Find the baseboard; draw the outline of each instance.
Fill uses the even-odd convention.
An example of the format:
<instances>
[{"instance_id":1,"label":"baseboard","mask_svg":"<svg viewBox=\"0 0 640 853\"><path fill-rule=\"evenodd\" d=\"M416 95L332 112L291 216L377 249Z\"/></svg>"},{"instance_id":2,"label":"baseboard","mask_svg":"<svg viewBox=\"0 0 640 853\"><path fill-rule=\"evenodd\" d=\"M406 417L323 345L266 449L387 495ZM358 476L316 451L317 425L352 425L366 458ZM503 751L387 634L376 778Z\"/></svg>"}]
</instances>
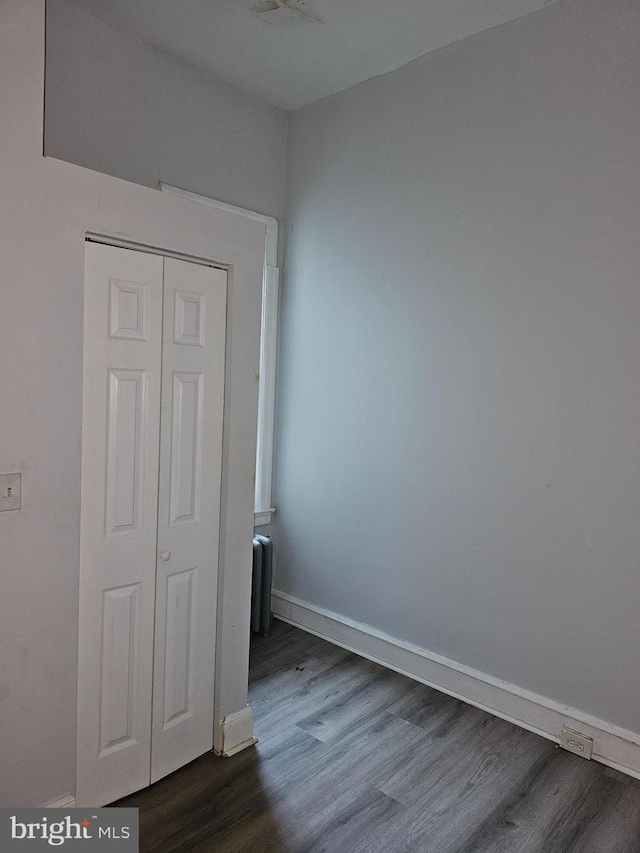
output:
<instances>
[{"instance_id":1,"label":"baseboard","mask_svg":"<svg viewBox=\"0 0 640 853\"><path fill-rule=\"evenodd\" d=\"M282 620L362 656L558 743L562 727L566 725L594 738L593 759L640 780L640 734L629 731L530 691L386 634L376 629L296 598L275 589L272 596L273 615Z\"/></svg>"},{"instance_id":2,"label":"baseboard","mask_svg":"<svg viewBox=\"0 0 640 853\"><path fill-rule=\"evenodd\" d=\"M76 804L75 796L68 794L49 802L43 805L42 808L63 808L68 809L75 808Z\"/></svg>"},{"instance_id":3,"label":"baseboard","mask_svg":"<svg viewBox=\"0 0 640 853\"><path fill-rule=\"evenodd\" d=\"M226 716L221 722L221 736L220 741L222 745L220 753L223 757L229 757L257 743L257 739L253 735L253 716L251 707L248 705L243 708Z\"/></svg>"}]
</instances>

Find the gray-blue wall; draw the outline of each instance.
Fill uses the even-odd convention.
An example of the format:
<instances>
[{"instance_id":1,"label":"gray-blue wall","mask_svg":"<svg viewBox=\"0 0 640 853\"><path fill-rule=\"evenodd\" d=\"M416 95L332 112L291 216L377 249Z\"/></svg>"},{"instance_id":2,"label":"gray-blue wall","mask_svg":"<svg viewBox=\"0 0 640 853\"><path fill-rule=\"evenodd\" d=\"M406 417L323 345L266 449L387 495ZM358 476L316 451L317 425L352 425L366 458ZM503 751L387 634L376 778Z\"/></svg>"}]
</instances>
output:
<instances>
[{"instance_id":1,"label":"gray-blue wall","mask_svg":"<svg viewBox=\"0 0 640 853\"><path fill-rule=\"evenodd\" d=\"M153 188L164 182L232 204L279 218L283 214L286 147L286 117L285 113L192 68L155 49L131 35L111 27L62 0L47 0L47 33L45 150L48 155Z\"/></svg>"},{"instance_id":2,"label":"gray-blue wall","mask_svg":"<svg viewBox=\"0 0 640 853\"><path fill-rule=\"evenodd\" d=\"M583 0L556 4L534 15L480 34L291 114L289 129L288 212L279 387L275 533L278 589L639 732L640 617L640 5L634 0Z\"/></svg>"}]
</instances>

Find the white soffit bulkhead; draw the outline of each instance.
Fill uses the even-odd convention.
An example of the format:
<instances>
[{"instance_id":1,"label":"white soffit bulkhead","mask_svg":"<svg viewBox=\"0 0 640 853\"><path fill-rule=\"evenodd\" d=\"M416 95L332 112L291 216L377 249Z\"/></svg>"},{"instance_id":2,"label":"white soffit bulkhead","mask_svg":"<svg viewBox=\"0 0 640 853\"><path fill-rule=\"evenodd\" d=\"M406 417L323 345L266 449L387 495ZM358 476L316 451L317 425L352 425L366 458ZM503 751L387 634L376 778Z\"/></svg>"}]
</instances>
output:
<instances>
[{"instance_id":1,"label":"white soffit bulkhead","mask_svg":"<svg viewBox=\"0 0 640 853\"><path fill-rule=\"evenodd\" d=\"M175 0L70 0L76 6L117 27L130 32L174 56L280 108L291 110L399 67L424 54L494 26L529 14L557 0L186 0Z\"/></svg>"}]
</instances>

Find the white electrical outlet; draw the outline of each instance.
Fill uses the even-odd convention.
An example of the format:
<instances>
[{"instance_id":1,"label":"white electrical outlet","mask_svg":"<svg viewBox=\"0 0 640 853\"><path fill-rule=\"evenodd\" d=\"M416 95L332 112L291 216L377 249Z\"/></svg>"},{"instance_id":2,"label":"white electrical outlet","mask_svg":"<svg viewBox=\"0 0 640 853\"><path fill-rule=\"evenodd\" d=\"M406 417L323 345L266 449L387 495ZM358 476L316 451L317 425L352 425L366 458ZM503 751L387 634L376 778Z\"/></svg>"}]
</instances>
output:
<instances>
[{"instance_id":1,"label":"white electrical outlet","mask_svg":"<svg viewBox=\"0 0 640 853\"><path fill-rule=\"evenodd\" d=\"M14 473L12 474L0 474L0 511L5 511L19 509L21 508L21 473Z\"/></svg>"},{"instance_id":2,"label":"white electrical outlet","mask_svg":"<svg viewBox=\"0 0 640 853\"><path fill-rule=\"evenodd\" d=\"M583 757L587 759L591 759L594 745L593 738L582 734L563 725L560 742L560 746L567 750Z\"/></svg>"}]
</instances>

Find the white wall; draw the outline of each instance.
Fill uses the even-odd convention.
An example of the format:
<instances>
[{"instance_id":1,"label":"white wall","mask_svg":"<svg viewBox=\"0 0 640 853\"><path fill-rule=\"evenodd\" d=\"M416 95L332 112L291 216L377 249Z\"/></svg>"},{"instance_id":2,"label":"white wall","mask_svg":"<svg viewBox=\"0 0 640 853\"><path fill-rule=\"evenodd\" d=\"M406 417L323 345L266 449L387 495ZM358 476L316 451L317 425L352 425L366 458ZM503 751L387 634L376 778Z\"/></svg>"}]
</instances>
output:
<instances>
[{"instance_id":1,"label":"white wall","mask_svg":"<svg viewBox=\"0 0 640 853\"><path fill-rule=\"evenodd\" d=\"M225 387L225 418L220 606L217 695L219 718L246 706L254 458L264 227L259 224L42 155L44 0L4 0L0 5L0 292L0 472L23 472L22 510L0 513L0 806L38 805L75 791L75 767L82 374L84 240L86 231L118 235L141 244L178 250L186 254L231 263Z\"/></svg>"},{"instance_id":2,"label":"white wall","mask_svg":"<svg viewBox=\"0 0 640 853\"><path fill-rule=\"evenodd\" d=\"M119 31L62 0L47 0L46 108L45 149L48 155L154 188L163 182L281 219L283 210L286 148L286 114L180 62L127 33Z\"/></svg>"},{"instance_id":3,"label":"white wall","mask_svg":"<svg viewBox=\"0 0 640 853\"><path fill-rule=\"evenodd\" d=\"M466 40L292 114L289 129L288 214L279 387L276 543L278 589L640 733L640 272L640 5L634 0L572 0Z\"/></svg>"}]
</instances>

